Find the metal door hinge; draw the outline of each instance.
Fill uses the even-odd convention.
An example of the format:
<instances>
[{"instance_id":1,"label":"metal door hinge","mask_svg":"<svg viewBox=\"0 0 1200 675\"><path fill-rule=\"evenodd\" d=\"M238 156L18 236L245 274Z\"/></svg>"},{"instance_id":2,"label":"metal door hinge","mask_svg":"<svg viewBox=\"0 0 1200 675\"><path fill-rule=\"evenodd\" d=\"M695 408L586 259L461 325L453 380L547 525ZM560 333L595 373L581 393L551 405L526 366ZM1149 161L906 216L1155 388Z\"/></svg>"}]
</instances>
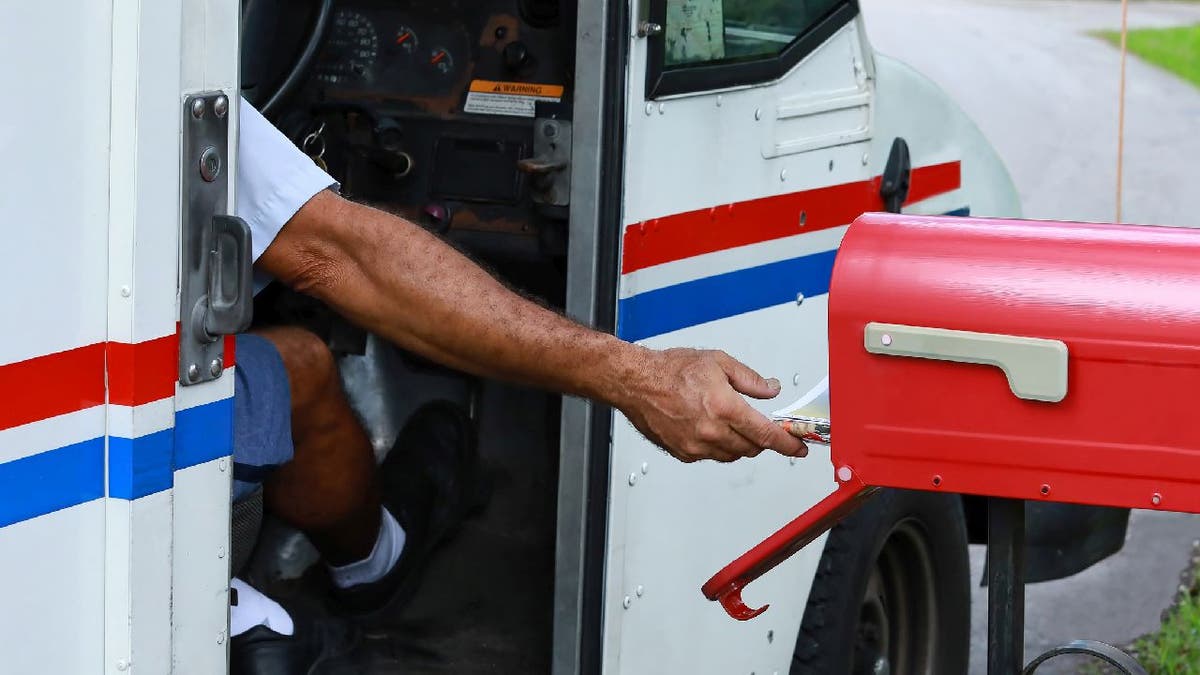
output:
<instances>
[{"instance_id":1,"label":"metal door hinge","mask_svg":"<svg viewBox=\"0 0 1200 675\"><path fill-rule=\"evenodd\" d=\"M180 337L179 382L185 386L213 380L224 372L222 336L236 333L249 327L252 310L251 234L248 225L240 218L227 214L229 175L227 158L230 148L228 129L229 99L222 92L211 92L188 97L183 106L181 248Z\"/></svg>"}]
</instances>

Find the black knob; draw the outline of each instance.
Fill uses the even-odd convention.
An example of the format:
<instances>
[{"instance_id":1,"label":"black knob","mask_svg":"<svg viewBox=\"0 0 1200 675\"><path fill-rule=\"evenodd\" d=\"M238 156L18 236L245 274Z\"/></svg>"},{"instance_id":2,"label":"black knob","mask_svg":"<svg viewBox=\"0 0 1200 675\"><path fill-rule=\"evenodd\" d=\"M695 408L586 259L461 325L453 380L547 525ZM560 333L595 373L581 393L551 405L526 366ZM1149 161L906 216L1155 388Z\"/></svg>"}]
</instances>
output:
<instances>
[{"instance_id":1,"label":"black knob","mask_svg":"<svg viewBox=\"0 0 1200 675\"><path fill-rule=\"evenodd\" d=\"M403 138L403 131L399 121L391 117L385 117L380 119L375 128L376 144L380 147L386 150L392 151L400 148Z\"/></svg>"},{"instance_id":2,"label":"black knob","mask_svg":"<svg viewBox=\"0 0 1200 675\"><path fill-rule=\"evenodd\" d=\"M434 202L425 205L422 211L421 216L422 224L428 229L440 234L444 234L449 230L453 217L453 213L447 205Z\"/></svg>"},{"instance_id":3,"label":"black knob","mask_svg":"<svg viewBox=\"0 0 1200 675\"><path fill-rule=\"evenodd\" d=\"M526 65L529 61L530 57L529 50L523 42L518 41L514 41L505 46L503 53L503 58L505 66L511 71L517 71Z\"/></svg>"}]
</instances>

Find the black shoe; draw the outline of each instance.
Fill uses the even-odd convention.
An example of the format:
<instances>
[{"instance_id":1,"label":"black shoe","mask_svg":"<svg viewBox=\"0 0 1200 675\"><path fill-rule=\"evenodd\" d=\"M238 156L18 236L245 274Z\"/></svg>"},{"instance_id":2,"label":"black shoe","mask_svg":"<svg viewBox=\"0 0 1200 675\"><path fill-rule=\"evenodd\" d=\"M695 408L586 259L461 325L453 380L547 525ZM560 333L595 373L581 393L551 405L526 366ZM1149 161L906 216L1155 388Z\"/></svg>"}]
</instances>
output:
<instances>
[{"instance_id":1,"label":"black shoe","mask_svg":"<svg viewBox=\"0 0 1200 675\"><path fill-rule=\"evenodd\" d=\"M291 636L282 635L262 624L232 638L230 646L230 675L308 675L318 672L323 664L342 658L351 652L358 641L357 633L347 622L333 618L313 616L290 611L295 628Z\"/></svg>"},{"instance_id":2,"label":"black shoe","mask_svg":"<svg viewBox=\"0 0 1200 675\"><path fill-rule=\"evenodd\" d=\"M378 581L342 589L334 588L334 603L341 612L368 620L386 608L399 606L409 601L419 587L420 577L432 553L456 532L464 519L486 503L486 495L480 479L477 433L473 422L459 406L447 401L435 401L422 406L408 420L379 469L385 505L405 530L406 538L400 558L392 571Z\"/></svg>"}]
</instances>

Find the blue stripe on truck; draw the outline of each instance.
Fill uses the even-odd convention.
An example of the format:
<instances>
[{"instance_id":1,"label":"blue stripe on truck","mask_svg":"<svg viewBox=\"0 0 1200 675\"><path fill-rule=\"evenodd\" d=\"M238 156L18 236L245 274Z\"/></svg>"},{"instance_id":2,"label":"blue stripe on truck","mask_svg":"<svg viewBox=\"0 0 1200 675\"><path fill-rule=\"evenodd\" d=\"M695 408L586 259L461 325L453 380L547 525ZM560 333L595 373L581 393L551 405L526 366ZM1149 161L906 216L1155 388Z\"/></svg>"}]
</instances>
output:
<instances>
[{"instance_id":1,"label":"blue stripe on truck","mask_svg":"<svg viewBox=\"0 0 1200 675\"><path fill-rule=\"evenodd\" d=\"M104 438L99 437L27 457L0 464L0 528L9 525L100 498L104 495Z\"/></svg>"},{"instance_id":2,"label":"blue stripe on truck","mask_svg":"<svg viewBox=\"0 0 1200 675\"><path fill-rule=\"evenodd\" d=\"M171 488L173 484L172 462L173 430L168 429L133 439L110 437L109 448L109 497L132 500Z\"/></svg>"},{"instance_id":3,"label":"blue stripe on truck","mask_svg":"<svg viewBox=\"0 0 1200 675\"><path fill-rule=\"evenodd\" d=\"M619 301L617 335L625 340L637 341L684 328L794 301L799 294L809 297L828 294L836 249L686 282L639 294Z\"/></svg>"},{"instance_id":4,"label":"blue stripe on truck","mask_svg":"<svg viewBox=\"0 0 1200 675\"><path fill-rule=\"evenodd\" d=\"M217 458L233 455L233 398L226 399L179 411L176 416L175 431L174 470L178 470L201 464Z\"/></svg>"},{"instance_id":5,"label":"blue stripe on truck","mask_svg":"<svg viewBox=\"0 0 1200 675\"><path fill-rule=\"evenodd\" d=\"M233 398L229 398L177 412L175 419L175 427L136 438L110 437L108 451L108 497L133 500L172 488L174 472L232 454L232 430ZM99 437L0 464L0 528L100 498L105 496L105 438Z\"/></svg>"},{"instance_id":6,"label":"blue stripe on truck","mask_svg":"<svg viewBox=\"0 0 1200 675\"><path fill-rule=\"evenodd\" d=\"M800 294L811 297L828 293L834 261L837 249L702 278L634 295L618 302L617 336L629 341L638 341L673 331L793 301ZM941 214L947 216L970 216L971 207L965 206Z\"/></svg>"}]
</instances>

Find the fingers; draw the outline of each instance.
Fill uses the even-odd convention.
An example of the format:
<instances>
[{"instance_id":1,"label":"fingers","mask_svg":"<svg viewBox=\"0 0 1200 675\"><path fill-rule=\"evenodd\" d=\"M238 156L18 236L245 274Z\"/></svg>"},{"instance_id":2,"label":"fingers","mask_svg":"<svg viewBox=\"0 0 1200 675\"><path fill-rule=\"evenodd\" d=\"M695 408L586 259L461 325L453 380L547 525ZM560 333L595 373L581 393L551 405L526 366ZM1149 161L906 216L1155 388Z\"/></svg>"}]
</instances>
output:
<instances>
[{"instance_id":1,"label":"fingers","mask_svg":"<svg viewBox=\"0 0 1200 675\"><path fill-rule=\"evenodd\" d=\"M793 436L781 427L760 414L738 397L734 397L737 405L717 418L700 426L698 432L699 442L685 448L686 452L675 454L685 461L695 461L701 459L711 459L721 462L730 462L745 457L755 457L768 448L784 455L794 457L805 457L808 453L808 447L802 440Z\"/></svg>"},{"instance_id":2,"label":"fingers","mask_svg":"<svg viewBox=\"0 0 1200 675\"><path fill-rule=\"evenodd\" d=\"M808 447L802 440L794 436L782 427L759 413L743 402L743 409L736 419L732 421L731 425L735 431L753 444L761 448L767 448L789 457L805 457L808 453Z\"/></svg>"},{"instance_id":3,"label":"fingers","mask_svg":"<svg viewBox=\"0 0 1200 675\"><path fill-rule=\"evenodd\" d=\"M758 449L771 449L784 455L794 457L805 457L808 451L807 445L801 440L756 411L743 401L739 401L738 411L730 423L734 430ZM773 398L778 395L781 389L780 383L774 378L766 379L750 368L723 352L718 352L718 362L726 373L732 387L740 393L760 399Z\"/></svg>"},{"instance_id":4,"label":"fingers","mask_svg":"<svg viewBox=\"0 0 1200 675\"><path fill-rule=\"evenodd\" d=\"M723 462L731 462L744 457L756 457L763 451L762 447L756 445L729 427L725 436L717 447L717 451L713 455L713 459ZM717 457L721 454L725 457Z\"/></svg>"},{"instance_id":5,"label":"fingers","mask_svg":"<svg viewBox=\"0 0 1200 675\"><path fill-rule=\"evenodd\" d=\"M724 433L711 439L699 447L692 448L692 452L676 456L688 463L704 459L710 459L718 462L727 463L746 457L755 458L770 446L757 443L733 427L729 426L724 428ZM807 453L807 446L797 439L792 439L799 443L799 451L791 456L804 457Z\"/></svg>"},{"instance_id":6,"label":"fingers","mask_svg":"<svg viewBox=\"0 0 1200 675\"><path fill-rule=\"evenodd\" d=\"M721 462L731 462L746 456L753 457L762 452L762 448L756 445L733 429L725 419L716 418L697 424L693 442L683 445L680 453L672 453L686 461L694 461L704 459L710 459Z\"/></svg>"},{"instance_id":7,"label":"fingers","mask_svg":"<svg viewBox=\"0 0 1200 675\"><path fill-rule=\"evenodd\" d=\"M723 463L733 462L745 456L745 452L761 453L747 441L736 434L730 431L731 438L736 438L736 441L728 440L721 442L716 441L702 445L680 448L674 448L662 443L654 443L682 463L689 464L705 460L712 460Z\"/></svg>"},{"instance_id":8,"label":"fingers","mask_svg":"<svg viewBox=\"0 0 1200 675\"><path fill-rule=\"evenodd\" d=\"M741 458L743 455L736 454L719 449L710 450L703 459L707 459L722 463L731 463Z\"/></svg>"},{"instance_id":9,"label":"fingers","mask_svg":"<svg viewBox=\"0 0 1200 675\"><path fill-rule=\"evenodd\" d=\"M734 389L743 394L760 399L770 399L778 395L781 389L779 381L773 378L766 379L752 369L727 354L723 352L716 352L718 362Z\"/></svg>"},{"instance_id":10,"label":"fingers","mask_svg":"<svg viewBox=\"0 0 1200 675\"><path fill-rule=\"evenodd\" d=\"M658 352L659 377L651 379L655 386L646 388L641 397L634 397L621 409L640 432L679 460L688 463L706 459L727 463L743 457L755 457L767 448L788 456L802 457L807 455L807 445L750 407L741 394L761 399L777 397L781 388L777 380L764 378L752 369L723 352L679 349Z\"/></svg>"}]
</instances>

